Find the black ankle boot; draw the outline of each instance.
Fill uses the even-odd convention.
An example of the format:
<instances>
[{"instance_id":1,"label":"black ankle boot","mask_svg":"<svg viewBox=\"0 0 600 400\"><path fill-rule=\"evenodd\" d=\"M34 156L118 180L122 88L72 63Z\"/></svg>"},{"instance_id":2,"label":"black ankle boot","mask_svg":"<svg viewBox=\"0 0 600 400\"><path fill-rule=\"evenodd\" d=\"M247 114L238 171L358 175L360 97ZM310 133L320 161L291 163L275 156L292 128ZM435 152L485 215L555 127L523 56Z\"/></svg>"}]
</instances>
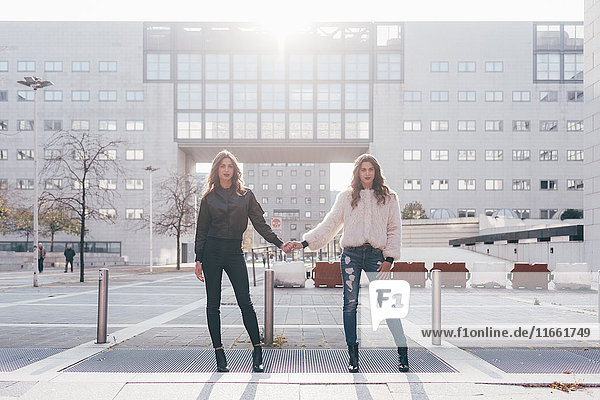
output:
<instances>
[{"instance_id":1,"label":"black ankle boot","mask_svg":"<svg viewBox=\"0 0 600 400\"><path fill-rule=\"evenodd\" d=\"M402 372L408 372L409 368L408 356L407 351L407 347L398 347L398 355L399 371Z\"/></svg>"},{"instance_id":2,"label":"black ankle boot","mask_svg":"<svg viewBox=\"0 0 600 400\"><path fill-rule=\"evenodd\" d=\"M254 346L253 351L253 371L259 373L263 372L264 370L262 352L262 347L260 346Z\"/></svg>"},{"instance_id":3,"label":"black ankle boot","mask_svg":"<svg viewBox=\"0 0 600 400\"><path fill-rule=\"evenodd\" d=\"M348 371L352 373L357 373L359 370L359 361L358 344L354 344L356 345L348 345L349 361L348 367Z\"/></svg>"},{"instance_id":4,"label":"black ankle boot","mask_svg":"<svg viewBox=\"0 0 600 400\"><path fill-rule=\"evenodd\" d=\"M229 369L227 365L227 362L224 351L221 347L220 349L215 349L216 360L217 364L217 371L220 372L229 372Z\"/></svg>"}]
</instances>

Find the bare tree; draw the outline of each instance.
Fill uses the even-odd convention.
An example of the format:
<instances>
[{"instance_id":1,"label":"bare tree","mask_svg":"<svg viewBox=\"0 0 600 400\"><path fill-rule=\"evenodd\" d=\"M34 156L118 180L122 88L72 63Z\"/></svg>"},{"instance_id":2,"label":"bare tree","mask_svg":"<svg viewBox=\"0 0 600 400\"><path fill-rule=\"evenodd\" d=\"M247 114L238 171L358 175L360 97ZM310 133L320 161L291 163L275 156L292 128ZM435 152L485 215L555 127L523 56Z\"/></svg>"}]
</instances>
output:
<instances>
[{"instance_id":1,"label":"bare tree","mask_svg":"<svg viewBox=\"0 0 600 400\"><path fill-rule=\"evenodd\" d=\"M118 146L124 142L121 140L87 130L79 131L56 131L45 146L48 155L42 173L46 179L60 180L63 184L57 188L45 191L43 195L45 200L56 204L74 214L79 221L80 247L80 282L84 282L84 257L86 225L86 221L90 219L100 219L104 217L99 210L103 208L114 208L114 199L116 191L111 189L123 171L116 159L116 153Z\"/></svg>"},{"instance_id":2,"label":"bare tree","mask_svg":"<svg viewBox=\"0 0 600 400\"><path fill-rule=\"evenodd\" d=\"M174 174L159 184L159 192L157 196L157 202L161 211L156 215L154 223L154 231L159 234L163 234L176 237L176 246L177 250L176 265L177 270L180 270L181 246L181 235L193 232L195 227L195 209L194 200L198 193L198 188L192 176L188 174L179 175Z\"/></svg>"}]
</instances>

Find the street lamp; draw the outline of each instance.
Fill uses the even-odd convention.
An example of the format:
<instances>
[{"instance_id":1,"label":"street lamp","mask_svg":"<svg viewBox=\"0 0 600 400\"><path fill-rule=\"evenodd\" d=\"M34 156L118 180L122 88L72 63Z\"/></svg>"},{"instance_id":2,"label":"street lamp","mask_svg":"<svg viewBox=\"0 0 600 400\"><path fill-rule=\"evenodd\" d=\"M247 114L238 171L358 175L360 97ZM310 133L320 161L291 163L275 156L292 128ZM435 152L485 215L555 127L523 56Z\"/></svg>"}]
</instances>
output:
<instances>
[{"instance_id":1,"label":"street lamp","mask_svg":"<svg viewBox=\"0 0 600 400\"><path fill-rule=\"evenodd\" d=\"M152 177L152 172L159 170L159 168L154 168L150 165L143 169L149 171L149 188L150 206L149 219L150 237L149 242L150 240L150 273L154 272L153 271L153 200Z\"/></svg>"},{"instance_id":2,"label":"street lamp","mask_svg":"<svg viewBox=\"0 0 600 400\"><path fill-rule=\"evenodd\" d=\"M33 230L33 239L34 243L33 260L32 264L34 273L33 278L33 286L38 287L37 273L38 271L38 219L38 203L39 199L38 188L38 168L37 163L38 157L37 134L37 90L53 85L52 81L47 81L37 77L28 76L21 80L16 82L29 87L34 90L34 111L33 136L34 140L33 159L34 170L33 183L34 187Z\"/></svg>"}]
</instances>

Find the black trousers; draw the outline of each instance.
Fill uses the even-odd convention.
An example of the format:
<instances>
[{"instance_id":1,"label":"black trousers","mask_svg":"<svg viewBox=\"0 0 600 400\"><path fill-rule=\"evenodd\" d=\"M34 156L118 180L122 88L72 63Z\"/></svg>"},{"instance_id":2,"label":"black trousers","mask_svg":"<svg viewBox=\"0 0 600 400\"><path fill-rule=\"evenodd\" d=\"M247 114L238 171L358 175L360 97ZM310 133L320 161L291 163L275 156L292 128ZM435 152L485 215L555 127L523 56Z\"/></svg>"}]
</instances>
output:
<instances>
[{"instance_id":1,"label":"black trousers","mask_svg":"<svg viewBox=\"0 0 600 400\"><path fill-rule=\"evenodd\" d=\"M68 260L66 260L65 268L65 272L69 271L68 270L69 263L71 266L71 272L73 272L73 260L66 259Z\"/></svg>"},{"instance_id":2,"label":"black trousers","mask_svg":"<svg viewBox=\"0 0 600 400\"><path fill-rule=\"evenodd\" d=\"M40 273L43 272L43 263L44 259L42 258L38 258L38 270Z\"/></svg>"},{"instance_id":3,"label":"black trousers","mask_svg":"<svg viewBox=\"0 0 600 400\"><path fill-rule=\"evenodd\" d=\"M249 335L253 345L260 344L260 337L257 318L250 296L248 275L240 240L220 239L209 237L204 248L202 267L204 276L207 296L207 304L206 308L208 325L212 343L214 348L222 347L221 334L220 308L223 270L227 274L233 287L237 302L240 308L244 325Z\"/></svg>"}]
</instances>

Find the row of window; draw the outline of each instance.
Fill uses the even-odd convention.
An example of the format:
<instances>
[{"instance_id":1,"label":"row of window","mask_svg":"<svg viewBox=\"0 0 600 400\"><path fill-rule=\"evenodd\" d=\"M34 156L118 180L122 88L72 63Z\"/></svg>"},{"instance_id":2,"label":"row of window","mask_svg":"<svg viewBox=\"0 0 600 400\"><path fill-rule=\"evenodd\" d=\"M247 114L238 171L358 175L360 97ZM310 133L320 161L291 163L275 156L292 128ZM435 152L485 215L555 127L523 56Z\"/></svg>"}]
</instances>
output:
<instances>
[{"instance_id":1,"label":"row of window","mask_svg":"<svg viewBox=\"0 0 600 400\"><path fill-rule=\"evenodd\" d=\"M140 161L144 159L144 149L127 149L125 152L125 159L128 161ZM18 149L16 157L17 160L33 160L34 156L34 149ZM44 159L49 160L61 158L63 154L62 150L58 149L44 149ZM113 149L109 149L99 154L99 160L117 160L117 150ZM8 149L0 149L0 160L8 160ZM70 155L71 159L79 160L82 159L82 155L77 152L72 152Z\"/></svg>"},{"instance_id":2,"label":"row of window","mask_svg":"<svg viewBox=\"0 0 600 400\"><path fill-rule=\"evenodd\" d=\"M458 191L476 191L476 179L458 179L456 187ZM485 191L500 191L504 190L503 179L485 179L484 184ZM531 190L531 179L512 179L512 191L527 191ZM450 188L449 179L430 179L430 190L434 191L447 190ZM403 179L403 189L407 191L422 190L422 179ZM558 179L543 179L539 181L539 190L545 190L554 191L558 190ZM566 190L583 190L583 179L566 179Z\"/></svg>"},{"instance_id":3,"label":"row of window","mask_svg":"<svg viewBox=\"0 0 600 400\"><path fill-rule=\"evenodd\" d=\"M36 72L37 68L36 61L23 60L25 61L17 61L16 68L18 72ZM44 61L44 72L63 72L63 61ZM71 72L90 72L90 61L71 61ZM117 72L117 61L98 61L98 72ZM9 61L5 60L0 60L0 72L9 72Z\"/></svg>"},{"instance_id":4,"label":"row of window","mask_svg":"<svg viewBox=\"0 0 600 400\"><path fill-rule=\"evenodd\" d=\"M67 188L66 187L68 179L53 178L44 180L44 188L48 190ZM125 179L125 190L144 190L143 179ZM98 179L98 188L105 190L117 190L117 179ZM34 184L33 179L16 179L16 188L24 190L34 190ZM71 187L76 190L82 189L83 183L78 180L71 180ZM4 190L8 189L8 179L0 179L0 189ZM90 185L89 180L85 180L85 187L89 189Z\"/></svg>"},{"instance_id":5,"label":"row of window","mask_svg":"<svg viewBox=\"0 0 600 400\"><path fill-rule=\"evenodd\" d=\"M245 170L245 174L250 177L255 176L255 171L250 169L246 171ZM282 170L276 170L275 172L275 176L279 177L283 177L284 175L284 171ZM261 175L265 177L269 176L269 170L265 169L261 170ZM290 172L290 176L297 176L299 170L293 169L288 172ZM304 170L304 175L308 177L313 175L312 174L312 170ZM319 170L319 176L321 177L325 177L327 172L325 171L327 170Z\"/></svg>"},{"instance_id":6,"label":"row of window","mask_svg":"<svg viewBox=\"0 0 600 400\"><path fill-rule=\"evenodd\" d=\"M64 128L62 120L43 120L43 127L44 131L59 131ZM125 120L125 131L144 131L144 120ZM98 130L103 131L117 131L117 120L98 120ZM71 120L71 130L84 131L90 130L90 120ZM34 128L34 120L17 120L16 130L21 131L32 131ZM5 131L9 130L9 124L8 120L0 120L0 131Z\"/></svg>"},{"instance_id":7,"label":"row of window","mask_svg":"<svg viewBox=\"0 0 600 400\"><path fill-rule=\"evenodd\" d=\"M275 200L275 204L284 204L283 197L276 197ZM262 197L261 199L261 203L264 204L269 204L269 198L267 197ZM305 197L305 204L309 205L312 204L312 198L310 197ZM319 197L319 204L324 205L326 204L326 198L324 197ZM297 204L297 197L291 197L289 203L292 204Z\"/></svg>"},{"instance_id":8,"label":"row of window","mask_svg":"<svg viewBox=\"0 0 600 400\"><path fill-rule=\"evenodd\" d=\"M55 90L47 89L43 91L44 101L49 102L63 102L63 90ZM90 90L71 90L71 101L76 102L90 102ZM98 101L103 102L116 102L118 97L116 90L100 90L98 93ZM144 90L128 90L126 93L126 101L131 102L140 102L144 101ZM34 101L34 90L17 90L17 101L24 102ZM0 102L7 102L9 97L7 90L0 90Z\"/></svg>"},{"instance_id":9,"label":"row of window","mask_svg":"<svg viewBox=\"0 0 600 400\"><path fill-rule=\"evenodd\" d=\"M458 218L473 217L477 216L475 208L458 208L457 210L457 214ZM558 209L539 209L539 219L551 219L558 211ZM511 210L516 213L520 218L527 219L531 218L531 209L523 208L516 208ZM485 209L484 214L488 216L492 216L497 209ZM430 211L432 214L437 210L432 208Z\"/></svg>"},{"instance_id":10,"label":"row of window","mask_svg":"<svg viewBox=\"0 0 600 400\"><path fill-rule=\"evenodd\" d=\"M476 150L470 149L459 149L457 152L457 161L476 161ZM407 149L403 151L403 161L422 161L422 150L412 149ZM520 149L518 150L512 150L512 161L531 161L531 150ZM430 150L430 161L450 161L449 150ZM558 150L539 150L539 161L558 161ZM504 158L504 151L499 149L494 150L485 150L485 161L502 161ZM584 161L584 150L566 150L566 157L567 161Z\"/></svg>"},{"instance_id":11,"label":"row of window","mask_svg":"<svg viewBox=\"0 0 600 400\"><path fill-rule=\"evenodd\" d=\"M484 92L484 98L486 102L504 102L504 91L500 90L488 90ZM559 98L559 92L554 90L543 90L539 92L539 102L558 102ZM473 90L457 91L457 100L460 102L476 102L476 91ZM450 96L448 91L430 91L429 102L448 102ZM531 102L531 91L512 91L512 102ZM403 96L405 102L422 102L422 91L404 91ZM584 102L584 92L580 90L567 91L566 101L571 102Z\"/></svg>"},{"instance_id":12,"label":"row of window","mask_svg":"<svg viewBox=\"0 0 600 400\"><path fill-rule=\"evenodd\" d=\"M504 120L484 120L484 130L490 132L499 132L504 131ZM539 120L539 131L544 132L559 131L559 120ZM531 120L512 120L512 132L531 132ZM422 131L422 120L403 120L403 128L404 132ZM450 120L430 120L430 131L449 131L450 124ZM458 120L456 123L456 129L459 131L476 131L476 120ZM584 130L584 120L567 120L565 128L567 132L580 132Z\"/></svg>"},{"instance_id":13,"label":"row of window","mask_svg":"<svg viewBox=\"0 0 600 400\"><path fill-rule=\"evenodd\" d=\"M319 184L319 191L323 191L327 190L327 185L325 184ZM270 186L266 183L264 183L261 187L263 191L268 191ZM283 185L282 183L278 183L276 184L275 185L275 189L278 190L283 190ZM290 190L296 190L298 189L298 185L296 183L292 183L291 185L290 183ZM306 191L308 191L312 190L312 184L305 184L304 187ZM247 184L247 185L249 189L254 190L254 184L252 183Z\"/></svg>"}]
</instances>

